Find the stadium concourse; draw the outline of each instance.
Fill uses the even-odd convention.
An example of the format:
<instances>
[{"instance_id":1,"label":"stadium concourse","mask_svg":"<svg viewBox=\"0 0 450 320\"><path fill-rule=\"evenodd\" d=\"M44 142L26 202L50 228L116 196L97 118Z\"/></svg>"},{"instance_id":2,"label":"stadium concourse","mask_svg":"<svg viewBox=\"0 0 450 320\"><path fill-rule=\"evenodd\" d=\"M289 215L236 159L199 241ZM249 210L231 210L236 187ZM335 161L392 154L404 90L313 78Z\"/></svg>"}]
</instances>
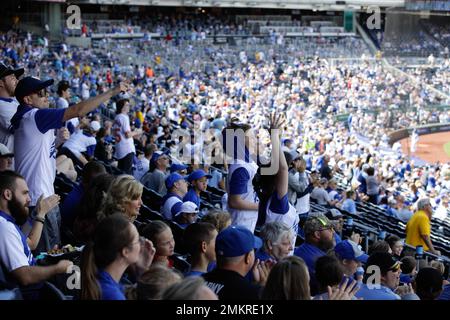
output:
<instances>
[{"instance_id":1,"label":"stadium concourse","mask_svg":"<svg viewBox=\"0 0 450 320\"><path fill-rule=\"evenodd\" d=\"M447 38L438 34L450 34L450 26L424 22L418 42L398 44L391 36L385 53L394 55L391 61L374 57L375 38L384 38L362 31L344 36L338 23L317 14L315 22L278 15L226 16L179 14L140 19L112 20L85 23L78 36L93 42L87 47L77 47L66 40L77 33L67 30L59 41L15 26L1 33L0 104L0 299L165 300L215 299L224 300L449 300L450 294L448 279L450 260L450 162L411 158L398 142L390 145L392 131L426 125L450 124L450 66ZM79 285L69 285L72 270L82 270ZM377 267L379 283L372 283L368 266ZM217 35L234 37L233 43L217 43ZM284 27L304 34L290 38ZM112 37L95 38L96 33L116 34Z\"/></svg>"}]
</instances>

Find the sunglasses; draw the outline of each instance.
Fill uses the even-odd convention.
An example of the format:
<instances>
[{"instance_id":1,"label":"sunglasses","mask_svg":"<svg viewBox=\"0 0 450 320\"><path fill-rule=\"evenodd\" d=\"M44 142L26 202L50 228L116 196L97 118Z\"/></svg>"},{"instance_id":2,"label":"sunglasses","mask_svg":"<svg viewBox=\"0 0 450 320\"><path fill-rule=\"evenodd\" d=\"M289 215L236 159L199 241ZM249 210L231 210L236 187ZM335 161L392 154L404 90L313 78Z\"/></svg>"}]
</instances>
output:
<instances>
[{"instance_id":1,"label":"sunglasses","mask_svg":"<svg viewBox=\"0 0 450 320\"><path fill-rule=\"evenodd\" d=\"M396 272L400 270L401 266L402 265L398 262L396 262L389 270L389 271Z\"/></svg>"},{"instance_id":2,"label":"sunglasses","mask_svg":"<svg viewBox=\"0 0 450 320\"><path fill-rule=\"evenodd\" d=\"M36 93L39 98L47 97L48 96L48 92L44 89L42 90L41 90Z\"/></svg>"}]
</instances>

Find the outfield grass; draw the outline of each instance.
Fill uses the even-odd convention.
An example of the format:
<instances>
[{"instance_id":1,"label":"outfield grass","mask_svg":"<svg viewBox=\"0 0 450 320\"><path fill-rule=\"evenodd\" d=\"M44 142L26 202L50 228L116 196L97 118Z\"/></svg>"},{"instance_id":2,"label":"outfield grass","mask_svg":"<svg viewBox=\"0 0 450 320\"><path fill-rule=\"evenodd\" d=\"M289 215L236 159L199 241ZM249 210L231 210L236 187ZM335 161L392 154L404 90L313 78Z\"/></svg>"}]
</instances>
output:
<instances>
[{"instance_id":1,"label":"outfield grass","mask_svg":"<svg viewBox=\"0 0 450 320\"><path fill-rule=\"evenodd\" d=\"M450 157L450 142L447 142L444 146L444 150L446 154Z\"/></svg>"}]
</instances>

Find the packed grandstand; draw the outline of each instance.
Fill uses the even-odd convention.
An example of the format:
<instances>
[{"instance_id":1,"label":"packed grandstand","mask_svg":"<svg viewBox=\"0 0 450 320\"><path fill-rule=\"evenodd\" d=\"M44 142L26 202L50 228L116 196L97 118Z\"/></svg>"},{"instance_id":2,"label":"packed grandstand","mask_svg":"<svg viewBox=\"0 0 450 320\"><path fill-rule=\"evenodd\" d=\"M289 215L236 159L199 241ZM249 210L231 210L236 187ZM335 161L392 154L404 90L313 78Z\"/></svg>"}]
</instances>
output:
<instances>
[{"instance_id":1,"label":"packed grandstand","mask_svg":"<svg viewBox=\"0 0 450 320\"><path fill-rule=\"evenodd\" d=\"M37 29L32 11L42 5L21 0L21 9L10 6L12 22L2 25L0 81L0 299L117 300L189 300L196 299L243 300L448 300L450 296L449 274L450 258L450 56L450 24L447 16L410 19L411 33L392 22L399 13L384 13L381 29L371 30L365 23L368 15L354 15L350 27L343 13L300 10L261 10L256 14L246 8L224 11L189 6L176 8L150 7L127 11L131 6L81 6L82 22L79 28L68 28L63 20L56 35L46 21ZM444 143L425 144L423 138L443 134ZM420 153L430 148L433 161L424 160ZM372 282L373 265L380 276Z\"/></svg>"}]
</instances>

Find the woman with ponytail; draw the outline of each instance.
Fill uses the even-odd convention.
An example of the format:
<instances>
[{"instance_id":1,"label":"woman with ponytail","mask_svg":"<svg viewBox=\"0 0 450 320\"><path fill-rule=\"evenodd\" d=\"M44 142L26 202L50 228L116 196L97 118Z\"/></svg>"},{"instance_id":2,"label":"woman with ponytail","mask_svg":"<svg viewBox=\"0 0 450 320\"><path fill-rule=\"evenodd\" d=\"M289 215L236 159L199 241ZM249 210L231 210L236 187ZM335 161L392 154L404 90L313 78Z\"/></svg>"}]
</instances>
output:
<instances>
[{"instance_id":1,"label":"woman with ponytail","mask_svg":"<svg viewBox=\"0 0 450 320\"><path fill-rule=\"evenodd\" d=\"M274 130L273 135L271 131L271 139L272 149L270 166L278 169L271 175L261 175L256 187L260 202L260 215L264 223L278 222L283 224L291 230L290 235L290 239L291 243L289 255L292 255L298 231L299 217L295 208L288 200L288 165L280 142L281 130L285 122L284 115L278 115L274 113L269 117L270 131Z\"/></svg>"},{"instance_id":2,"label":"woman with ponytail","mask_svg":"<svg viewBox=\"0 0 450 320\"><path fill-rule=\"evenodd\" d=\"M225 154L229 159L229 169L226 184L226 189L227 193L223 199L224 209L229 212L232 218L232 225L240 225L254 232L258 218L258 204L259 200L252 183L258 168L255 160L257 160L257 142L255 133L252 127L247 124L243 124L232 121L232 123L222 131L222 144Z\"/></svg>"},{"instance_id":3,"label":"woman with ponytail","mask_svg":"<svg viewBox=\"0 0 450 320\"><path fill-rule=\"evenodd\" d=\"M114 214L102 220L98 225L95 231L93 242L89 243L83 250L81 272L81 299L86 300L125 300L123 289L119 282L127 268L131 265L137 263L140 258L141 248L141 244L145 247L146 243L142 243L135 226L121 214Z\"/></svg>"}]
</instances>

